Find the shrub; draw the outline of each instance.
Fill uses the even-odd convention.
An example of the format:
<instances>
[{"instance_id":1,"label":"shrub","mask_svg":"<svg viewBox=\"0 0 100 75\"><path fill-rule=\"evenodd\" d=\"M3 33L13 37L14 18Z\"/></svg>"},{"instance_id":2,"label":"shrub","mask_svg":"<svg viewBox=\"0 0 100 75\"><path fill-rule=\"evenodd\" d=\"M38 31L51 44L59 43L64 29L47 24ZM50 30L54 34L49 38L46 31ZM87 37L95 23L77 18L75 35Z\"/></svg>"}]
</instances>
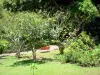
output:
<instances>
[{"instance_id":1,"label":"shrub","mask_svg":"<svg viewBox=\"0 0 100 75\"><path fill-rule=\"evenodd\" d=\"M93 49L95 50L87 51L83 54L85 55L82 55L78 60L79 64L82 66L100 66L100 57L99 59L100 55L100 50L98 49Z\"/></svg>"},{"instance_id":2,"label":"shrub","mask_svg":"<svg viewBox=\"0 0 100 75\"><path fill-rule=\"evenodd\" d=\"M8 41L4 39L2 40L0 40L0 53L1 55L4 51L4 50L8 48Z\"/></svg>"},{"instance_id":3,"label":"shrub","mask_svg":"<svg viewBox=\"0 0 100 75\"><path fill-rule=\"evenodd\" d=\"M61 55L59 55L61 54L57 55L54 57L56 60L61 62L62 63L66 63L66 55L65 54Z\"/></svg>"},{"instance_id":4,"label":"shrub","mask_svg":"<svg viewBox=\"0 0 100 75\"><path fill-rule=\"evenodd\" d=\"M100 57L99 59L100 55L100 51L98 47L98 45L96 48L94 42L89 36L84 33L86 32L82 32L80 36L76 38L72 41L71 41L69 46L67 43L67 46L65 50L66 52L66 62L76 63L82 66L100 66Z\"/></svg>"}]
</instances>

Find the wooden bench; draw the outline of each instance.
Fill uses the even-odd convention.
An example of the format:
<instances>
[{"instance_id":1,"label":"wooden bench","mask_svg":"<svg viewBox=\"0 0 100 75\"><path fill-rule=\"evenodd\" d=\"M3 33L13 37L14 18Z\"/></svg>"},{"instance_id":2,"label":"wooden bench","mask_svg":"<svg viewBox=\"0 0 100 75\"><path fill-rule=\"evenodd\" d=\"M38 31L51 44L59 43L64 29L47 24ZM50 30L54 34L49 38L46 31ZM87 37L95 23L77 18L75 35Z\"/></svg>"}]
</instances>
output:
<instances>
[{"instance_id":1,"label":"wooden bench","mask_svg":"<svg viewBox=\"0 0 100 75\"><path fill-rule=\"evenodd\" d=\"M50 46L44 46L46 47L41 47L39 51L39 52L43 53L48 52L50 52Z\"/></svg>"}]
</instances>

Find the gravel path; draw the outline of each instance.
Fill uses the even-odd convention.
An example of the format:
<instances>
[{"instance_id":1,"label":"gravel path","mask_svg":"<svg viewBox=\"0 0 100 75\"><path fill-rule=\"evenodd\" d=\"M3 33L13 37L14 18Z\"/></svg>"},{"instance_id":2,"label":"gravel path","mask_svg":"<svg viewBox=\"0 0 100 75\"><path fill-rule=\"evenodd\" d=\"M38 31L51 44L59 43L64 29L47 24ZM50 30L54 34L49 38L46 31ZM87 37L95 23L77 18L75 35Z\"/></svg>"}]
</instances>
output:
<instances>
[{"instance_id":1,"label":"gravel path","mask_svg":"<svg viewBox=\"0 0 100 75\"><path fill-rule=\"evenodd\" d=\"M52 51L55 50L59 50L59 47L56 45L50 45L50 49L48 50ZM15 56L17 54L15 53L7 53L5 54L0 54L0 57L5 56ZM32 51L29 51L25 52L21 52L21 54L28 54L32 53ZM39 53L39 50L38 51Z\"/></svg>"}]
</instances>

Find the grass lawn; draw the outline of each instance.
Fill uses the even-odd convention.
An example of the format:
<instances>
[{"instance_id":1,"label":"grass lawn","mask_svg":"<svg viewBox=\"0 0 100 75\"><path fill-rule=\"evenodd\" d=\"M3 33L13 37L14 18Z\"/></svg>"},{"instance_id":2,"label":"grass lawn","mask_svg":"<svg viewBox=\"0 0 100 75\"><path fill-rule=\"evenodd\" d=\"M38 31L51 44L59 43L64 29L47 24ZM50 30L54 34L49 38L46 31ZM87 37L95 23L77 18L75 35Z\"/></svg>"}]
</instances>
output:
<instances>
[{"instance_id":1,"label":"grass lawn","mask_svg":"<svg viewBox=\"0 0 100 75\"><path fill-rule=\"evenodd\" d=\"M52 60L54 55L58 52L51 52L49 53L37 53L37 56L46 58L47 59L43 59L47 62L43 62L39 61L36 63L35 64L37 68L35 71L35 75L100 75L100 67L95 68L97 67L88 68L90 67L82 67L72 64L66 63L68 64L61 64L60 62L54 61ZM32 75L32 71L30 67L30 64L34 63L31 61L33 60L28 59L30 58L25 58L17 59L16 57L12 56L7 56L5 57L1 57L0 60L0 75Z\"/></svg>"}]
</instances>

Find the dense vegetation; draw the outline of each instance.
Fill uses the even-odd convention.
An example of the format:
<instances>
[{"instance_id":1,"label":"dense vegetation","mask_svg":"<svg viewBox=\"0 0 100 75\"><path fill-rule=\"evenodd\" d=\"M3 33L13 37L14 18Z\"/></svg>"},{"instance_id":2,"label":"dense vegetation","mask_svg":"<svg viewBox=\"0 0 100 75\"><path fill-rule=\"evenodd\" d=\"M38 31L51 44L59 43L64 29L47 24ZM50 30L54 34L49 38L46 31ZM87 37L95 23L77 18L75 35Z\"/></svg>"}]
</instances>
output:
<instances>
[{"instance_id":1,"label":"dense vegetation","mask_svg":"<svg viewBox=\"0 0 100 75\"><path fill-rule=\"evenodd\" d=\"M96 49L98 45L99 47L100 35L100 31L99 33L100 27L99 28L100 20L100 12L99 2L96 1L98 0L70 0L66 1L62 0L0 0L0 53L5 52L16 52L18 58L19 56L20 58L20 51L31 50L32 50L33 54L33 59L36 59L36 49L41 48L39 47L44 46L52 44L57 44L60 48L60 53L62 54L64 53L65 58L66 62L78 63L79 64L83 66L98 66L100 65L100 61L99 57L100 51L99 49ZM65 53L62 51L65 50Z\"/></svg>"}]
</instances>

